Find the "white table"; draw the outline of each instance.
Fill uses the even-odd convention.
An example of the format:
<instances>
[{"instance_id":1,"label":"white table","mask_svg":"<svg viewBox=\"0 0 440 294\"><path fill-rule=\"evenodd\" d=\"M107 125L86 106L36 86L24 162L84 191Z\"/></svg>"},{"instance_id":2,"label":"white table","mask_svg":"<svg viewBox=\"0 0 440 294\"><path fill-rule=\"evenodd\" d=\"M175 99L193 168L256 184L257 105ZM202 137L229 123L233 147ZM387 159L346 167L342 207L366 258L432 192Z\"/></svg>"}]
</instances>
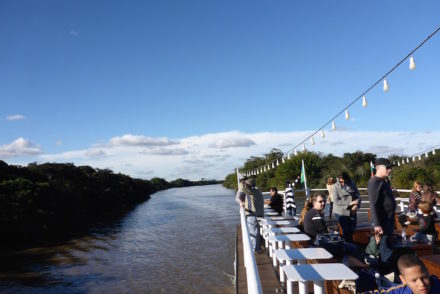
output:
<instances>
[{"instance_id":1,"label":"white table","mask_svg":"<svg viewBox=\"0 0 440 294\"><path fill-rule=\"evenodd\" d=\"M283 226L294 227L298 225L298 221L296 220L273 220L265 218L260 223L262 228L260 232L261 235L263 235L263 231L277 226ZM270 249L270 246L267 240L267 238L265 238L265 247ZM269 250L270 254L271 258L272 257L271 250Z\"/></svg>"},{"instance_id":2,"label":"white table","mask_svg":"<svg viewBox=\"0 0 440 294\"><path fill-rule=\"evenodd\" d=\"M279 216L279 214L277 212L273 211L268 211L266 212L265 210L264 214L267 216Z\"/></svg>"},{"instance_id":3,"label":"white table","mask_svg":"<svg viewBox=\"0 0 440 294\"><path fill-rule=\"evenodd\" d=\"M297 217L287 216L281 216L277 215L279 216L270 216L267 218L274 221L281 220L298 220L298 218Z\"/></svg>"},{"instance_id":4,"label":"white table","mask_svg":"<svg viewBox=\"0 0 440 294\"><path fill-rule=\"evenodd\" d=\"M314 294L324 294L324 281L331 280L354 280L358 279L358 275L345 265L341 263L330 263L328 264L312 264L290 265L283 266L283 270L286 275L287 281L287 294L292 294L293 289L292 282L299 282L299 293L303 294L307 293L307 281L313 281L314 285Z\"/></svg>"},{"instance_id":5,"label":"white table","mask_svg":"<svg viewBox=\"0 0 440 294\"><path fill-rule=\"evenodd\" d=\"M292 265L292 262L295 261L299 264L305 264L308 259L329 259L333 257L333 255L323 248L300 248L296 249L279 249L274 251L274 254L277 259L279 263L279 273L281 282L285 282L284 277L283 268L283 264Z\"/></svg>"},{"instance_id":6,"label":"white table","mask_svg":"<svg viewBox=\"0 0 440 294\"><path fill-rule=\"evenodd\" d=\"M268 242L270 243L269 248L269 253L270 257L273 257L273 266L277 266L277 260L274 254L273 255L273 251L277 249L277 242L278 244L278 248L282 249L283 248L289 249L291 248L290 243L293 241L309 241L310 237L304 234L289 234L285 235L269 235L267 238Z\"/></svg>"}]
</instances>

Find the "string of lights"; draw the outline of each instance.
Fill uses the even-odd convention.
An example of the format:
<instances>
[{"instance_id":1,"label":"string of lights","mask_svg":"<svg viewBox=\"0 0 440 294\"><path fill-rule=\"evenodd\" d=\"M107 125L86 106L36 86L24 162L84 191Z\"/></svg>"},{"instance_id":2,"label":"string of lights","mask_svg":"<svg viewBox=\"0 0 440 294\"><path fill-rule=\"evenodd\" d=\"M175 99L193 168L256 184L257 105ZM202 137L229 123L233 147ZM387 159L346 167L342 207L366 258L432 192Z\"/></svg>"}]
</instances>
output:
<instances>
[{"instance_id":1,"label":"string of lights","mask_svg":"<svg viewBox=\"0 0 440 294\"><path fill-rule=\"evenodd\" d=\"M367 93L377 86L379 83L383 82L383 86L382 88L384 92L389 92L389 86L387 77L399 67L404 62L409 58L409 70L415 70L416 66L413 54L419 49L436 34L440 31L440 25L428 36L396 64L356 98L349 103L338 112L320 127L304 139L289 150L283 153L283 156L247 172L248 176L265 172L268 170L273 169L281 163L285 163L285 156L289 160L292 153L296 156L298 155L298 148L302 145L302 151L306 151L306 142L310 141L311 146L315 144L314 136L319 132L321 138L325 138L324 128L331 124L332 131L336 131L336 125L335 121L341 114L345 113L345 119L350 120L349 108L361 99L362 99L362 105L364 108L368 105L366 97ZM420 157L421 153L416 156ZM434 155L435 153L435 149L433 149ZM426 156L427 152L424 152Z\"/></svg>"},{"instance_id":2,"label":"string of lights","mask_svg":"<svg viewBox=\"0 0 440 294\"><path fill-rule=\"evenodd\" d=\"M426 157L425 158L425 159L429 157L429 153L433 153L431 154L434 155L436 154L436 149L440 148L440 145L434 147L432 147L422 152L417 153L407 157L402 157L398 160L393 161L392 164L395 165L399 166L405 164L409 164L407 163L413 162L417 160L422 160L422 156ZM411 157L412 161L410 159Z\"/></svg>"}]
</instances>

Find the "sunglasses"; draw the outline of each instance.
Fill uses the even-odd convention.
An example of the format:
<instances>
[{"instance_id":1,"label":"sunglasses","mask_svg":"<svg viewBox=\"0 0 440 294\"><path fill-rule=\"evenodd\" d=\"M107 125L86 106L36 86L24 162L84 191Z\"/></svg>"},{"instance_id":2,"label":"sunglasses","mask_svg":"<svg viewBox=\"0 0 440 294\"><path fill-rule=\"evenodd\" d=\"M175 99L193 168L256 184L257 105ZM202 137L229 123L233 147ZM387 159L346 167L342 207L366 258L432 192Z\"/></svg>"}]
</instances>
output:
<instances>
[{"instance_id":1,"label":"sunglasses","mask_svg":"<svg viewBox=\"0 0 440 294\"><path fill-rule=\"evenodd\" d=\"M320 203L325 203L325 201L323 200L321 200L316 202Z\"/></svg>"}]
</instances>

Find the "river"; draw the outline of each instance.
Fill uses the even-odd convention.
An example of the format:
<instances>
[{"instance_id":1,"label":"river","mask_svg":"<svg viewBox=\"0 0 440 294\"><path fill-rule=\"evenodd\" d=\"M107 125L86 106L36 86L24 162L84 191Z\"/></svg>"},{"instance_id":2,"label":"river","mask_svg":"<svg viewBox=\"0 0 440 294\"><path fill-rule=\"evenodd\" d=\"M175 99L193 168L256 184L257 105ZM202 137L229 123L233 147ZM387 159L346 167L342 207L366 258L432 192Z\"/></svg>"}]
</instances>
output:
<instances>
[{"instance_id":1,"label":"river","mask_svg":"<svg viewBox=\"0 0 440 294\"><path fill-rule=\"evenodd\" d=\"M14 252L2 253L0 271L0 292L7 293L236 293L233 282L234 270L235 232L240 220L234 192L219 185L170 189L153 194L151 199L139 205L122 219L113 225L95 229L85 236L57 245L31 248Z\"/></svg>"}]
</instances>

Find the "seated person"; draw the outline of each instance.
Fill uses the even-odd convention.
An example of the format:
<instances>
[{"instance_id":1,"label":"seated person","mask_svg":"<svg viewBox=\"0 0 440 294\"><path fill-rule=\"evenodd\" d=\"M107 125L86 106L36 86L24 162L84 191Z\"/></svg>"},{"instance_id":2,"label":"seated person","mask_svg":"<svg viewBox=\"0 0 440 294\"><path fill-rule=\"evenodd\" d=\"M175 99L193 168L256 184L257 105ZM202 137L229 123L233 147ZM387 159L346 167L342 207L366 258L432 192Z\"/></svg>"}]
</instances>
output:
<instances>
[{"instance_id":1,"label":"seated person","mask_svg":"<svg viewBox=\"0 0 440 294\"><path fill-rule=\"evenodd\" d=\"M312 241L313 242L318 234L323 234L328 233L328 229L325 221L324 216L325 199L323 195L319 194L312 195L312 208L309 209L305 215L303 224L304 232L311 237ZM321 246L332 254L334 257L339 258L348 257L351 263L351 266L356 266L361 267L366 265L359 260L361 259L357 250L356 245L345 242L339 243L328 243L318 246ZM357 258L349 258L351 256L355 257Z\"/></svg>"},{"instance_id":2,"label":"seated person","mask_svg":"<svg viewBox=\"0 0 440 294\"><path fill-rule=\"evenodd\" d=\"M433 210L433 206L431 202L427 201L421 201L418 206L420 213L418 217L419 228L415 235L411 236L410 239L413 242L419 242L431 244L433 240L433 236L436 235L435 224L435 211Z\"/></svg>"},{"instance_id":3,"label":"seated person","mask_svg":"<svg viewBox=\"0 0 440 294\"><path fill-rule=\"evenodd\" d=\"M430 275L426 267L420 259L415 254L405 254L400 257L397 264L400 273L399 277L403 284L387 289L387 290L363 292L364 294L371 293L369 294L378 293L401 294L429 294L440 293L440 280L436 277Z\"/></svg>"},{"instance_id":4,"label":"seated person","mask_svg":"<svg viewBox=\"0 0 440 294\"><path fill-rule=\"evenodd\" d=\"M280 216L283 211L283 199L281 195L277 193L279 192L278 191L276 187L272 187L270 190L271 199L264 200L264 203L268 205L279 214L280 214Z\"/></svg>"}]
</instances>

